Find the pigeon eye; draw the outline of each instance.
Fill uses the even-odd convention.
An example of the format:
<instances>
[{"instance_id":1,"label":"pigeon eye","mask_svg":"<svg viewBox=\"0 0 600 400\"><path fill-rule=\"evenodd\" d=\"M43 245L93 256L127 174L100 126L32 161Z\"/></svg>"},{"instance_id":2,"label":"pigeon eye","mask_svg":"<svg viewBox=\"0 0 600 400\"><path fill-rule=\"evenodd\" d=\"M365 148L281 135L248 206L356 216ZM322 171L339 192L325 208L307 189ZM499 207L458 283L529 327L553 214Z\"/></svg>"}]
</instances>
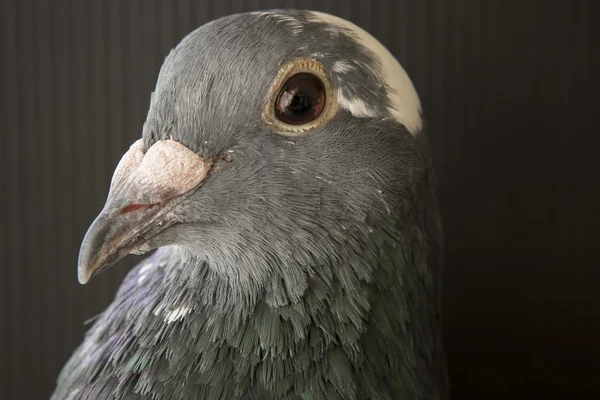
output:
<instances>
[{"instance_id":1,"label":"pigeon eye","mask_svg":"<svg viewBox=\"0 0 600 400\"><path fill-rule=\"evenodd\" d=\"M281 121L287 124L294 125L301 125L312 121L320 115L323 109L326 99L325 89L323 84L318 77L310 73L298 73L289 78L285 83L278 96L275 103L275 116Z\"/></svg>"},{"instance_id":2,"label":"pigeon eye","mask_svg":"<svg viewBox=\"0 0 600 400\"><path fill-rule=\"evenodd\" d=\"M281 69L269 91L268 100L263 111L263 120L279 134L290 136L301 135L325 123L335 114L336 96L324 67L314 59L306 59L302 58L293 60Z\"/></svg>"}]
</instances>

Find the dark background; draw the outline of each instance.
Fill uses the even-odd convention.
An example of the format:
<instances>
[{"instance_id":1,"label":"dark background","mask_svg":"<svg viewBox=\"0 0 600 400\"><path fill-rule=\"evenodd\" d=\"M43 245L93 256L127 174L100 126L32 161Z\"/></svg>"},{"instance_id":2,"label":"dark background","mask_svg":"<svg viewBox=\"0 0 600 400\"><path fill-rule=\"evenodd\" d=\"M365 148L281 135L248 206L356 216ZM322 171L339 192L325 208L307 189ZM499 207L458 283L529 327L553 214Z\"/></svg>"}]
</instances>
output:
<instances>
[{"instance_id":1,"label":"dark background","mask_svg":"<svg viewBox=\"0 0 600 400\"><path fill-rule=\"evenodd\" d=\"M422 99L432 141L447 242L447 264L445 280L445 335L455 399L489 399L578 398L597 389L600 355L598 230L600 226L598 145L598 67L592 69L592 36L593 1L386 0L376 1L145 1L7 1L1 3L0 186L1 337L0 376L4 399L39 399L48 398L59 370L86 330L83 322L103 310L113 296L128 267L138 260L132 257L84 287L76 282L76 262L81 238L105 200L113 169L129 145L139 136L160 65L170 49L187 33L215 17L241 11L278 7L309 8L335 13L367 29L394 53L411 76Z\"/></svg>"}]
</instances>

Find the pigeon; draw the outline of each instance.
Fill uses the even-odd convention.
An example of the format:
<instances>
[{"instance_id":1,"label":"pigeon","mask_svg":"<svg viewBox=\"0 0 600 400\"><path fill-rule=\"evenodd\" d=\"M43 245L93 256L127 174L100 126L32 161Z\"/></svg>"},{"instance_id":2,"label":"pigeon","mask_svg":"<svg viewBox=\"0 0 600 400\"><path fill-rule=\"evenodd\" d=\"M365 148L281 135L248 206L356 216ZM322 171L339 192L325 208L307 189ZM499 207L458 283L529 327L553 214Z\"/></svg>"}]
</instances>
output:
<instances>
[{"instance_id":1,"label":"pigeon","mask_svg":"<svg viewBox=\"0 0 600 400\"><path fill-rule=\"evenodd\" d=\"M114 172L105 206L83 238L78 263L78 279L83 284L127 255L153 252L129 272L110 305L95 321L60 373L52 399L363 400L447 399L449 387L441 327L441 275L443 263L443 233L439 215L430 147L425 131L419 95L404 69L383 45L358 25L326 13L298 10L273 10L229 15L209 22L189 34L168 54L160 70L140 139L125 153Z\"/></svg>"}]
</instances>

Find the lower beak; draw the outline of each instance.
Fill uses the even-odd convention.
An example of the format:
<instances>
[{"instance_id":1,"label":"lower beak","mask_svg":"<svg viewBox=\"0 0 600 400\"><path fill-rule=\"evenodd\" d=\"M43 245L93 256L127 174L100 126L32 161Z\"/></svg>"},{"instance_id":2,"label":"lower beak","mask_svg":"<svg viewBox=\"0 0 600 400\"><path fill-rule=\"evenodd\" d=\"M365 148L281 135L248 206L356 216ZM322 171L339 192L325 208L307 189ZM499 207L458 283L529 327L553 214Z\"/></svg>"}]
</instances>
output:
<instances>
[{"instance_id":1,"label":"lower beak","mask_svg":"<svg viewBox=\"0 0 600 400\"><path fill-rule=\"evenodd\" d=\"M159 204L143 205L133 204L122 208L116 207L105 208L97 217L88 230L81 245L78 263L78 278L80 283L85 284L95 275L105 270L127 255L134 252L144 243L164 230L176 223L173 215L169 212L173 207L175 201L172 200L166 204Z\"/></svg>"},{"instance_id":2,"label":"lower beak","mask_svg":"<svg viewBox=\"0 0 600 400\"><path fill-rule=\"evenodd\" d=\"M139 251L140 246L177 222L173 211L179 203L200 186L210 168L210 164L186 147L177 142L170 140L158 141L144 154L142 150L143 144L140 140L134 144L123 157L115 172L105 207L88 229L81 246L78 263L78 278L80 283L85 284L95 275L105 270L127 255Z\"/></svg>"}]
</instances>

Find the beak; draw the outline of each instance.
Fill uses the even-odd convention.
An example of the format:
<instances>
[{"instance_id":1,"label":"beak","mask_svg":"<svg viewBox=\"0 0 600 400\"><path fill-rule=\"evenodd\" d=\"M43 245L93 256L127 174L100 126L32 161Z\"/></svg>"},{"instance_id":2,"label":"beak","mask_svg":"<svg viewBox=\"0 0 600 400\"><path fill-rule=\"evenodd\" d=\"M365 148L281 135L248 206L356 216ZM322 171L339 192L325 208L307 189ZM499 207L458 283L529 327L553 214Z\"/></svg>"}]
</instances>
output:
<instances>
[{"instance_id":1,"label":"beak","mask_svg":"<svg viewBox=\"0 0 600 400\"><path fill-rule=\"evenodd\" d=\"M188 148L173 140L158 141L144 153L142 138L134 143L121 160L115 171L106 203L103 209L87 231L80 250L78 265L78 279L81 284L85 284L95 275L105 270L128 254L138 252L140 246L150 239L178 222L173 212L178 204L201 185L210 169L210 164Z\"/></svg>"}]
</instances>

